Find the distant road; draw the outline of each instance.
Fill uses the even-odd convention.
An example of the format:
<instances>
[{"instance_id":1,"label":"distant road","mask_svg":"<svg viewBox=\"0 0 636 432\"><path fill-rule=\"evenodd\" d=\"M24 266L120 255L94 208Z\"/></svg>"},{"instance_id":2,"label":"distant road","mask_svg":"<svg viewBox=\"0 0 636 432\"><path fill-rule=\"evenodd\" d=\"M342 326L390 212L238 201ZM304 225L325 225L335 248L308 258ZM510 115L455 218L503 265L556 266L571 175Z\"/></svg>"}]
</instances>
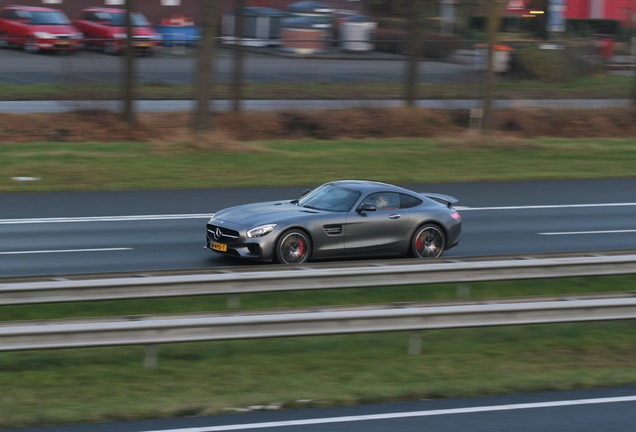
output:
<instances>
[{"instance_id":1,"label":"distant road","mask_svg":"<svg viewBox=\"0 0 636 432\"><path fill-rule=\"evenodd\" d=\"M334 59L294 58L256 54L247 54L244 64L244 80L249 83L398 83L404 80L405 62L383 59ZM16 49L0 49L0 83L25 85L40 84L119 84L123 78L124 62L121 56L106 55L98 52L82 51L75 54L28 54ZM194 84L197 58L190 55L181 57L162 55L136 58L136 80L142 84ZM481 74L471 65L432 61L421 61L417 80L428 83L449 83L476 82L481 80ZM214 61L214 72L216 83L227 83L233 80L233 57L221 54Z\"/></svg>"},{"instance_id":2,"label":"distant road","mask_svg":"<svg viewBox=\"0 0 636 432\"><path fill-rule=\"evenodd\" d=\"M356 107L398 107L405 106L405 102L401 100L244 100L242 104L243 110L287 110L310 109L340 109ZM98 109L116 111L121 109L121 101L0 101L0 113L34 113L39 112L48 113L63 112L86 109ZM495 105L501 108L563 108L590 109L612 107L628 107L632 101L628 99L561 99L557 100L498 100ZM189 111L195 109L195 102L187 100L143 100L135 102L135 110L142 112L156 112ZM455 100L416 100L416 106L431 109L467 109L480 108L482 104L481 100L463 99ZM213 109L221 111L232 109L231 101L223 100L211 101L210 105Z\"/></svg>"}]
</instances>

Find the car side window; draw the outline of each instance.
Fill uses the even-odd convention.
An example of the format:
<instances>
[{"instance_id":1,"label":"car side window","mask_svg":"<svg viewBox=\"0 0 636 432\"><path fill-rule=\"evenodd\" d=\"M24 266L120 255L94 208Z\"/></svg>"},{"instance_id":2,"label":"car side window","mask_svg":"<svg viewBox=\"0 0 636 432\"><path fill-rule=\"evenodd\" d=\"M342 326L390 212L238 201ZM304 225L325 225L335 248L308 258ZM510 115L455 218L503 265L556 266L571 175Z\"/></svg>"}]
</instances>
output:
<instances>
[{"instance_id":1,"label":"car side window","mask_svg":"<svg viewBox=\"0 0 636 432\"><path fill-rule=\"evenodd\" d=\"M103 22L107 24L110 24L111 20L111 14L107 13L99 12L94 14L96 15L95 16L94 21L99 22Z\"/></svg>"},{"instance_id":2,"label":"car side window","mask_svg":"<svg viewBox=\"0 0 636 432\"><path fill-rule=\"evenodd\" d=\"M405 194L399 194L400 201L399 202L399 208L403 209L415 207L419 205L423 202L422 200L412 196Z\"/></svg>"},{"instance_id":3,"label":"car side window","mask_svg":"<svg viewBox=\"0 0 636 432\"><path fill-rule=\"evenodd\" d=\"M22 20L26 20L30 22L32 18L32 17L31 13L27 11L17 10L15 11L16 17L15 19Z\"/></svg>"},{"instance_id":4,"label":"car side window","mask_svg":"<svg viewBox=\"0 0 636 432\"><path fill-rule=\"evenodd\" d=\"M386 210L393 210L399 208L399 199L397 193L385 192L381 192L379 193L375 193L370 195L364 200L363 204L369 204L375 206L377 211Z\"/></svg>"}]
</instances>

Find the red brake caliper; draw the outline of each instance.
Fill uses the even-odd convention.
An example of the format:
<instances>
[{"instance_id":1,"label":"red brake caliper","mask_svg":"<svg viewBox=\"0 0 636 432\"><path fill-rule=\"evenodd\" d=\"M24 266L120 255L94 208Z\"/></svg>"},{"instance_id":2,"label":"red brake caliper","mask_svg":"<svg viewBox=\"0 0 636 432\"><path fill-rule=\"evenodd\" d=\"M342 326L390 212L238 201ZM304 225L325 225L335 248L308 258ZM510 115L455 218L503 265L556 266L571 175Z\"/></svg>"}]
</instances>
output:
<instances>
[{"instance_id":1,"label":"red brake caliper","mask_svg":"<svg viewBox=\"0 0 636 432\"><path fill-rule=\"evenodd\" d=\"M303 241L300 237L298 240L298 251L300 256L303 256L304 254L304 252L305 246Z\"/></svg>"},{"instance_id":2,"label":"red brake caliper","mask_svg":"<svg viewBox=\"0 0 636 432\"><path fill-rule=\"evenodd\" d=\"M419 237L418 237L416 242L416 246L417 250L421 250L422 248L422 239Z\"/></svg>"}]
</instances>

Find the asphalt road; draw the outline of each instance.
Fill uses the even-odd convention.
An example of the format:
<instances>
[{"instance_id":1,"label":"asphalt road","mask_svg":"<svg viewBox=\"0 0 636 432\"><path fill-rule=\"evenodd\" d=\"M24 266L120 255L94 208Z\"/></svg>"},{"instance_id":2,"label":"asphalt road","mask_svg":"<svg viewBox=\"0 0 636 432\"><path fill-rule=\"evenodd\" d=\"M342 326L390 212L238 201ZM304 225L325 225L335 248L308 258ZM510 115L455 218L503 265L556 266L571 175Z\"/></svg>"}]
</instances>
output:
<instances>
[{"instance_id":1,"label":"asphalt road","mask_svg":"<svg viewBox=\"0 0 636 432\"><path fill-rule=\"evenodd\" d=\"M294 58L254 54L250 54L245 57L244 70L246 83L398 83L404 81L405 61L381 60ZM73 54L28 54L16 49L0 49L0 83L25 85L38 84L116 84L122 81L124 70L124 57L106 55L100 52L84 51ZM136 78L139 84L194 84L197 65L197 58L192 56L160 56L136 57ZM481 80L481 74L471 65L431 61L421 61L419 71L419 81L434 83L476 82ZM227 83L232 81L233 71L233 58L226 54L214 60L214 75L216 82Z\"/></svg>"},{"instance_id":2,"label":"asphalt road","mask_svg":"<svg viewBox=\"0 0 636 432\"><path fill-rule=\"evenodd\" d=\"M205 225L208 215L225 207L251 202L296 198L309 185L294 187L193 190L29 194L0 194L0 277L43 274L58 274L229 266L241 263L204 250ZM460 245L444 254L453 257L501 254L624 249L636 247L636 178L624 179L427 184L405 186L420 192L440 192L459 198L458 208L465 221Z\"/></svg>"},{"instance_id":3,"label":"asphalt road","mask_svg":"<svg viewBox=\"0 0 636 432\"><path fill-rule=\"evenodd\" d=\"M410 432L434 431L439 432L633 432L636 424L636 387L613 388L481 397L339 407L246 413L228 415L189 417L185 418L36 428L14 429L5 432L206 432L247 430L269 432L385 432L389 431Z\"/></svg>"}]
</instances>

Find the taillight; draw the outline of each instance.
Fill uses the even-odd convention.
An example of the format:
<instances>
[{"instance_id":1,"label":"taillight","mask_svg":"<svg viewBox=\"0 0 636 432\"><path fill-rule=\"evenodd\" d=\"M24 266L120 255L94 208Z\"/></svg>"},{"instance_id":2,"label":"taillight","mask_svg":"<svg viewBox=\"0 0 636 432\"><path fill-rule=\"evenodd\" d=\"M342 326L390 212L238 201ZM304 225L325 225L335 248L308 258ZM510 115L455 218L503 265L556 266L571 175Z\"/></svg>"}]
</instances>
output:
<instances>
[{"instance_id":1,"label":"taillight","mask_svg":"<svg viewBox=\"0 0 636 432\"><path fill-rule=\"evenodd\" d=\"M453 219L460 220L461 218L460 214L457 212L455 212L451 214L451 216Z\"/></svg>"}]
</instances>

